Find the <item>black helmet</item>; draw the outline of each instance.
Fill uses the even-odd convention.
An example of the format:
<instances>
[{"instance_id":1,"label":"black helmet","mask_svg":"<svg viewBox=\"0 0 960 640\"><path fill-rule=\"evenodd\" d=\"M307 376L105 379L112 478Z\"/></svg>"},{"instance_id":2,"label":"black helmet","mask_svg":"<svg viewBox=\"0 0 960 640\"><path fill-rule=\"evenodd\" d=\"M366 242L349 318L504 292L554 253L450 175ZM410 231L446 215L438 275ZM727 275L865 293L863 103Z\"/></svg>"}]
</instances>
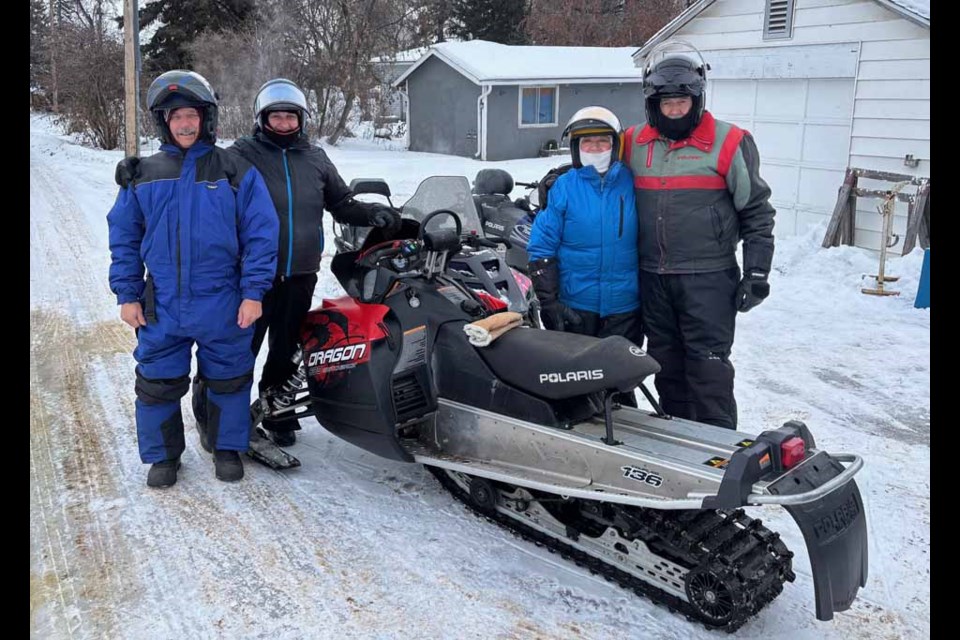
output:
<instances>
[{"instance_id":1,"label":"black helmet","mask_svg":"<svg viewBox=\"0 0 960 640\"><path fill-rule=\"evenodd\" d=\"M622 129L619 119L613 112L603 106L590 106L578 110L571 118L562 133L561 139L570 136L570 147L573 166L578 168L582 166L579 155L579 139L586 136L597 135L610 135L612 139L611 162L619 159L622 146L620 140Z\"/></svg>"},{"instance_id":2,"label":"black helmet","mask_svg":"<svg viewBox=\"0 0 960 640\"><path fill-rule=\"evenodd\" d=\"M683 123L688 133L699 124L705 108L706 72L709 68L695 48L684 42L672 42L657 46L648 56L643 72L642 88L645 99L645 109L648 123L659 131L664 132L664 118L660 110L660 101L664 98L690 96L693 101L693 107Z\"/></svg>"},{"instance_id":3,"label":"black helmet","mask_svg":"<svg viewBox=\"0 0 960 640\"><path fill-rule=\"evenodd\" d=\"M166 119L167 113L172 109L183 107L195 107L201 110L202 117L200 139L213 143L216 139L218 112L218 97L208 81L197 73L186 70L173 70L162 74L153 81L147 91L147 106L152 114L157 131L162 142L167 143L173 142Z\"/></svg>"},{"instance_id":4,"label":"black helmet","mask_svg":"<svg viewBox=\"0 0 960 640\"><path fill-rule=\"evenodd\" d=\"M266 122L266 114L273 111L289 111L297 114L300 128L299 134L302 135L305 127L305 120L310 114L305 94L294 82L283 78L277 78L268 81L261 86L255 98L254 107L255 125L263 129Z\"/></svg>"}]
</instances>

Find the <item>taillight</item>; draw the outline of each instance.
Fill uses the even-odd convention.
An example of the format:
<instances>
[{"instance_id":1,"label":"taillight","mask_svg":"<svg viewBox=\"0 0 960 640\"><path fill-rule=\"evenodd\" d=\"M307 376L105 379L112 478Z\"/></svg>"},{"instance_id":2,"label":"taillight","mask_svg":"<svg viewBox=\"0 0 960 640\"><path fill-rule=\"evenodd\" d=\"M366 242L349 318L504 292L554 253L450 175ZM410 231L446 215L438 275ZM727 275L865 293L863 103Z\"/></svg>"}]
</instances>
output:
<instances>
[{"instance_id":1,"label":"taillight","mask_svg":"<svg viewBox=\"0 0 960 640\"><path fill-rule=\"evenodd\" d=\"M790 469L803 460L805 456L805 444L802 438L795 436L786 440L781 443L781 464L784 469Z\"/></svg>"},{"instance_id":2,"label":"taillight","mask_svg":"<svg viewBox=\"0 0 960 640\"><path fill-rule=\"evenodd\" d=\"M531 280L524 274L515 269L511 268L514 277L520 288L523 295L526 296L532 285Z\"/></svg>"}]
</instances>

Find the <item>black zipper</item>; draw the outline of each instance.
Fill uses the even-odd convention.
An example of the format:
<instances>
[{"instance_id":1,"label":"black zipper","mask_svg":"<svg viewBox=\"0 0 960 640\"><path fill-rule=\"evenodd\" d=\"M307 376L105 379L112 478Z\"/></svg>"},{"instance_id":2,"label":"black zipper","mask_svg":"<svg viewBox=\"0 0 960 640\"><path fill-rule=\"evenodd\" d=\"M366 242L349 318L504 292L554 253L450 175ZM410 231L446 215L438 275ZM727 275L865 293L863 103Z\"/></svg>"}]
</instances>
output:
<instances>
[{"instance_id":1,"label":"black zipper","mask_svg":"<svg viewBox=\"0 0 960 640\"><path fill-rule=\"evenodd\" d=\"M624 217L624 197L620 195L619 223L619 227L618 238L622 238L623 231Z\"/></svg>"},{"instance_id":2,"label":"black zipper","mask_svg":"<svg viewBox=\"0 0 960 640\"><path fill-rule=\"evenodd\" d=\"M179 213L178 212L177 229L177 240L176 244L177 262L177 285L178 297L182 296L181 275L181 248L180 225Z\"/></svg>"},{"instance_id":3,"label":"black zipper","mask_svg":"<svg viewBox=\"0 0 960 640\"><path fill-rule=\"evenodd\" d=\"M716 239L718 244L722 245L723 233L723 222L720 214L715 205L710 205L711 217Z\"/></svg>"}]
</instances>

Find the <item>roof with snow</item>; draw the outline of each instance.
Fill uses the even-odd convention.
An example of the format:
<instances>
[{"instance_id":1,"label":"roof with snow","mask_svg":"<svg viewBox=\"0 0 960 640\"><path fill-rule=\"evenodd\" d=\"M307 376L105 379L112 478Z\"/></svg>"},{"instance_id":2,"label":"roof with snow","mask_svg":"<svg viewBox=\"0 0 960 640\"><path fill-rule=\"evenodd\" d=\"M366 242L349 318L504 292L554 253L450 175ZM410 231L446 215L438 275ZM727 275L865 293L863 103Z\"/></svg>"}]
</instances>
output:
<instances>
[{"instance_id":1,"label":"roof with snow","mask_svg":"<svg viewBox=\"0 0 960 640\"><path fill-rule=\"evenodd\" d=\"M667 24L655 34L639 49L634 49L633 58L642 57L653 47L669 38L681 28L717 1L715 0L700 0L690 6ZM873 0L908 20L922 26L929 28L930 24L930 0Z\"/></svg>"},{"instance_id":2,"label":"roof with snow","mask_svg":"<svg viewBox=\"0 0 960 640\"><path fill-rule=\"evenodd\" d=\"M409 49L397 52L395 54L376 57L372 58L369 62L376 63L412 63L419 59L424 54L427 52L429 47L416 47L418 48Z\"/></svg>"},{"instance_id":3,"label":"roof with snow","mask_svg":"<svg viewBox=\"0 0 960 640\"><path fill-rule=\"evenodd\" d=\"M930 4L931 0L889 0L889 3L896 5L909 12L925 19L926 21L926 26L929 26L930 12Z\"/></svg>"},{"instance_id":4,"label":"roof with snow","mask_svg":"<svg viewBox=\"0 0 960 640\"><path fill-rule=\"evenodd\" d=\"M436 57L452 67L476 84L512 84L532 82L592 83L607 82L626 82L637 83L641 81L631 56L637 47L570 47L506 45L482 40L463 42L446 42L433 45L419 60L393 83L396 87L429 58Z\"/></svg>"}]
</instances>

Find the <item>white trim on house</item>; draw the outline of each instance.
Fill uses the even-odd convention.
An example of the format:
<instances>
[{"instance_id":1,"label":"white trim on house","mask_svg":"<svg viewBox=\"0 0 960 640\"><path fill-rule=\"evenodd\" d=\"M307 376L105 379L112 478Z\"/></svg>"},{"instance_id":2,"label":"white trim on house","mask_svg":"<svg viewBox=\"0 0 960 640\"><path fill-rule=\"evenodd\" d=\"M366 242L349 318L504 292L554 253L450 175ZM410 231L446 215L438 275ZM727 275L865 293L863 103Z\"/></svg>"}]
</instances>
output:
<instances>
[{"instance_id":1,"label":"white trim on house","mask_svg":"<svg viewBox=\"0 0 960 640\"><path fill-rule=\"evenodd\" d=\"M539 85L560 84L566 85L571 84L640 84L642 80L638 69L638 73L634 76L613 77L603 78L587 77L581 78L560 76L558 77L546 77L534 79L527 78L509 79L497 79L488 83L492 85L524 85L535 84Z\"/></svg>"},{"instance_id":2,"label":"white trim on house","mask_svg":"<svg viewBox=\"0 0 960 640\"><path fill-rule=\"evenodd\" d=\"M553 84L542 85L529 83L525 83L517 86L518 92L518 129L553 128L559 126L559 85ZM552 122L546 123L527 124L522 122L523 110L523 89L554 89L554 105Z\"/></svg>"},{"instance_id":3,"label":"white trim on house","mask_svg":"<svg viewBox=\"0 0 960 640\"><path fill-rule=\"evenodd\" d=\"M488 139L487 135L488 129L489 95L492 90L492 85L487 85L486 92L483 97L482 114L482 131L477 133L479 138L482 134L481 153L480 160L487 161L487 145Z\"/></svg>"},{"instance_id":4,"label":"white trim on house","mask_svg":"<svg viewBox=\"0 0 960 640\"><path fill-rule=\"evenodd\" d=\"M437 49L430 49L426 54L421 57L400 76L392 83L394 87L405 81L409 75L410 75L430 58L435 56L457 71L459 73L478 86L481 84L480 80L457 64L448 57L443 55Z\"/></svg>"}]
</instances>

